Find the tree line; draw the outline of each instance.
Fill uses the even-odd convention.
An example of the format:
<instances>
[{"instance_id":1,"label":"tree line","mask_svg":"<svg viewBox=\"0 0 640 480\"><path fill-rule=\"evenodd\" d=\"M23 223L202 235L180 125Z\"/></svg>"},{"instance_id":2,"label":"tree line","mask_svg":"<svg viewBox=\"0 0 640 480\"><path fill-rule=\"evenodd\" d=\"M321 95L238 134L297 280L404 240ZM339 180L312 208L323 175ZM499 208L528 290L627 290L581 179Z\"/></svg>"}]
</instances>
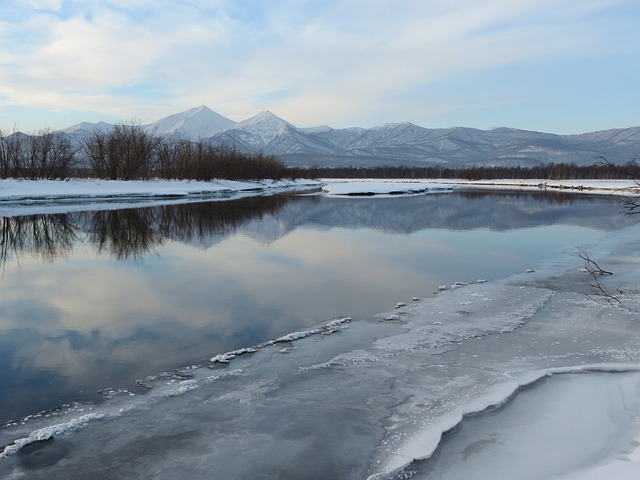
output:
<instances>
[{"instance_id":1,"label":"tree line","mask_svg":"<svg viewBox=\"0 0 640 480\"><path fill-rule=\"evenodd\" d=\"M121 123L106 131L95 131L79 145L74 145L67 135L46 130L30 135L17 132L5 136L0 130L0 178L46 179L79 178L97 178L115 180L132 180L158 178L204 180L220 179L241 180L300 178L309 176L307 170L287 166L274 156L261 153L246 153L227 145L213 144L205 140L193 141L160 137L150 134L134 123L128 124Z\"/></svg>"},{"instance_id":2,"label":"tree line","mask_svg":"<svg viewBox=\"0 0 640 480\"><path fill-rule=\"evenodd\" d=\"M504 167L472 166L455 168L438 166L419 167L409 166L343 167L312 168L311 176L315 178L357 178L442 179L488 180L497 179L544 179L548 180L587 179L640 179L640 166L635 161L631 161L624 165L614 165L602 158L590 165L586 166L579 166L575 164L553 163L528 167Z\"/></svg>"},{"instance_id":3,"label":"tree line","mask_svg":"<svg viewBox=\"0 0 640 480\"><path fill-rule=\"evenodd\" d=\"M76 155L77 149L73 147L69 139L60 134L47 130L43 130L31 136L16 131L12 135L4 136L0 130L0 178L52 179L57 178L65 178L73 168L77 161Z\"/></svg>"}]
</instances>

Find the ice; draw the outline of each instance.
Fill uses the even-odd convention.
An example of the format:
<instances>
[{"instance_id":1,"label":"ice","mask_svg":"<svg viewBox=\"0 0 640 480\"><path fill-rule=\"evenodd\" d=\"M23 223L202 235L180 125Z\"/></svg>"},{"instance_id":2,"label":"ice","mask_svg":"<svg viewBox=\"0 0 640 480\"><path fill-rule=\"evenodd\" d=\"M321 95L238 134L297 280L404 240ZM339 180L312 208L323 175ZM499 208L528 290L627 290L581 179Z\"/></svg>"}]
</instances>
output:
<instances>
[{"instance_id":1,"label":"ice","mask_svg":"<svg viewBox=\"0 0 640 480\"><path fill-rule=\"evenodd\" d=\"M147 393L135 395L123 392L96 405L74 405L7 424L0 429L0 477L40 479L85 478L227 478L384 479L442 471L431 478L520 478L524 469L535 478L637 478L640 474L640 338L637 241L640 225L609 235L605 243L589 251L594 261L615 273L602 279L604 286L619 298L615 305L591 294L590 279L577 255L566 254L504 279L475 281L463 278L451 285L443 285L435 296L423 291L410 302L371 318L339 318L253 346L225 353L212 352L210 364L154 379ZM35 459L48 451L44 463Z\"/></svg>"},{"instance_id":2,"label":"ice","mask_svg":"<svg viewBox=\"0 0 640 480\"><path fill-rule=\"evenodd\" d=\"M104 415L100 413L93 413L89 414L84 414L77 417L73 418L66 422L56 423L33 431L26 437L15 439L11 444L6 446L0 454L0 459L5 458L9 455L18 453L21 449L30 444L38 442L43 442L64 434L81 428L91 421L104 418Z\"/></svg>"}]
</instances>

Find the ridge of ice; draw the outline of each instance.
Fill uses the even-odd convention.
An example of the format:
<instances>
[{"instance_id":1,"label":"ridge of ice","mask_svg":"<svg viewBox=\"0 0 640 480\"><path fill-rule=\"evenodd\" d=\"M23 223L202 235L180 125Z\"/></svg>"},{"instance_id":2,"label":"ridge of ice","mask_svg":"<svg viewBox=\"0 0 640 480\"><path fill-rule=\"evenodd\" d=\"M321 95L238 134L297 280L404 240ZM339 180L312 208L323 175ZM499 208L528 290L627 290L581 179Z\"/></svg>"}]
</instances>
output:
<instances>
[{"instance_id":1,"label":"ridge of ice","mask_svg":"<svg viewBox=\"0 0 640 480\"><path fill-rule=\"evenodd\" d=\"M49 440L56 436L81 428L91 421L103 419L106 415L99 413L91 413L80 416L64 423L56 424L33 431L29 436L17 439L12 444L5 446L0 455L0 459L5 458L9 455L15 454L22 448L32 443Z\"/></svg>"},{"instance_id":2,"label":"ridge of ice","mask_svg":"<svg viewBox=\"0 0 640 480\"><path fill-rule=\"evenodd\" d=\"M236 357L248 353L254 353L260 349L282 343L288 343L314 335L321 334L326 335L338 332L342 325L351 321L351 317L341 317L331 321L328 323L319 327L303 331L292 332L277 338L252 347L248 347L216 355L210 358L210 363L214 364L218 363L227 364Z\"/></svg>"}]
</instances>

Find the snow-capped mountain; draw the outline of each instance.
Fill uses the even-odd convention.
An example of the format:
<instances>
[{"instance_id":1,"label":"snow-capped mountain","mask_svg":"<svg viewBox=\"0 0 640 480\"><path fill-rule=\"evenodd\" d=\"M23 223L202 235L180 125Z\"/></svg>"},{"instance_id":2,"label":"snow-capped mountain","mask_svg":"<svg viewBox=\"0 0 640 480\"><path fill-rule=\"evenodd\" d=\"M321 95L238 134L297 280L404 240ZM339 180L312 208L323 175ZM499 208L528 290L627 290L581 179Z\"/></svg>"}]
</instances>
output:
<instances>
[{"instance_id":1,"label":"snow-capped mountain","mask_svg":"<svg viewBox=\"0 0 640 480\"><path fill-rule=\"evenodd\" d=\"M268 111L264 111L252 117L237 124L234 128L226 130L211 137L211 141L232 145L241 150L251 152L261 151L275 155L290 154L333 154L338 150L335 145L312 134L307 133Z\"/></svg>"},{"instance_id":2,"label":"snow-capped mountain","mask_svg":"<svg viewBox=\"0 0 640 480\"><path fill-rule=\"evenodd\" d=\"M241 150L252 152L259 151L277 156L290 165L307 166L338 166L411 165L418 166L439 165L452 167L474 165L497 166L531 166L548 163L575 163L579 165L591 165L601 156L614 163L626 163L640 154L640 127L576 135L560 135L507 128L484 130L463 127L428 129L408 122L385 124L370 128L355 128L335 129L325 126L301 129L269 112L261 113L213 136L208 140L232 145Z\"/></svg>"},{"instance_id":3,"label":"snow-capped mountain","mask_svg":"<svg viewBox=\"0 0 640 480\"><path fill-rule=\"evenodd\" d=\"M180 113L174 114L150 124L142 126L146 131L155 135L192 140L197 140L210 137L226 129L233 128L237 123L217 113L203 105Z\"/></svg>"},{"instance_id":4,"label":"snow-capped mountain","mask_svg":"<svg viewBox=\"0 0 640 480\"><path fill-rule=\"evenodd\" d=\"M574 163L578 165L591 165L601 156L614 163L625 164L640 155L640 127L607 130L576 135L560 135L501 127L485 130L461 127L429 129L408 122L385 124L370 128L352 128L336 129L326 126L299 128L269 111L264 111L237 124L203 105L165 118L142 127L148 132L157 136L195 140L201 139L229 145L246 152L262 152L280 157L286 164L301 166L350 166L400 165L424 166L437 165L452 167L475 165L496 166L530 166L548 163ZM95 130L106 131L111 125L101 122L97 124L82 123L61 131L80 142Z\"/></svg>"}]
</instances>

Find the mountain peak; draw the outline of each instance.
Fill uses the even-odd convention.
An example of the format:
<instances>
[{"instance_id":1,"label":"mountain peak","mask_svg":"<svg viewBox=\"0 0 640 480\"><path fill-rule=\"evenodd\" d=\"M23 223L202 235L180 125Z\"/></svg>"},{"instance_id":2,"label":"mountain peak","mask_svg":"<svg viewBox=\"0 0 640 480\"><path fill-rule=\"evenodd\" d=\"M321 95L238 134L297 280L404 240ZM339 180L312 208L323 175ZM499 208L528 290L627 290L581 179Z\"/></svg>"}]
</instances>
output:
<instances>
[{"instance_id":1,"label":"mountain peak","mask_svg":"<svg viewBox=\"0 0 640 480\"><path fill-rule=\"evenodd\" d=\"M238 124L239 127L260 124L267 124L285 126L295 128L293 125L269 111L270 110L264 110L253 116L243 121Z\"/></svg>"},{"instance_id":2,"label":"mountain peak","mask_svg":"<svg viewBox=\"0 0 640 480\"><path fill-rule=\"evenodd\" d=\"M229 119L208 108L207 106L201 105L180 113L174 114L157 121L151 124L144 126L145 130L156 135L164 135L194 140L211 137L215 134L227 129L235 126L237 123Z\"/></svg>"},{"instance_id":3,"label":"mountain peak","mask_svg":"<svg viewBox=\"0 0 640 480\"><path fill-rule=\"evenodd\" d=\"M268 144L280 134L290 129L297 130L295 126L279 117L268 110L265 110L248 119L241 122L236 127L241 130L251 132L252 135L257 136L264 145Z\"/></svg>"}]
</instances>

